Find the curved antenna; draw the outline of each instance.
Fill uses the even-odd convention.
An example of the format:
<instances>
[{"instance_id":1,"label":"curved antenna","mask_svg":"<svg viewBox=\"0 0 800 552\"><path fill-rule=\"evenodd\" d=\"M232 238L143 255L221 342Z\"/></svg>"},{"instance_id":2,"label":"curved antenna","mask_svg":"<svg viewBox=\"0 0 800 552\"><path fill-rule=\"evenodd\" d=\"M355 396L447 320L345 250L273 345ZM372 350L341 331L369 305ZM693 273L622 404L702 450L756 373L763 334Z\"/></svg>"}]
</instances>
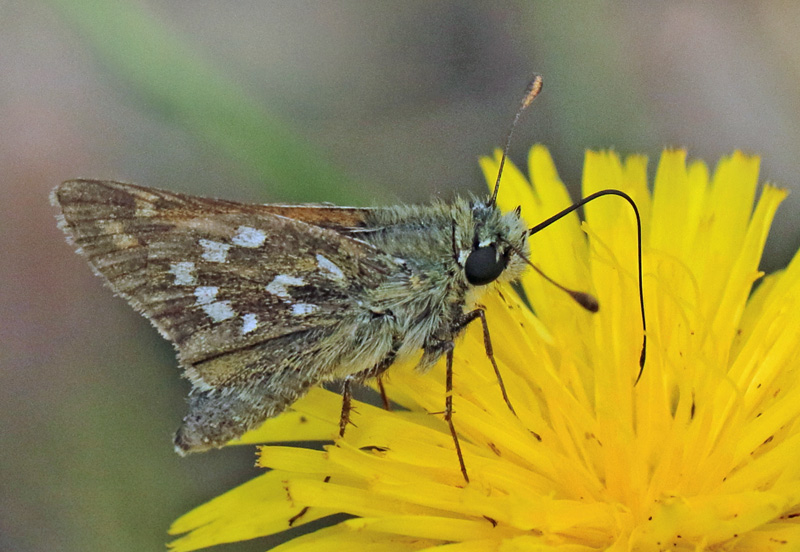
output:
<instances>
[{"instance_id":1,"label":"curved antenna","mask_svg":"<svg viewBox=\"0 0 800 552\"><path fill-rule=\"evenodd\" d=\"M606 189L592 194L552 216L528 230L528 236L532 235L538 232L584 205L602 196L615 195L625 199L631 206L636 216L637 226L638 268L638 284L640 305L643 333L643 340L639 363L640 369L634 385L639 382L642 375L646 358L646 349L647 341L645 309L643 295L642 272L643 274L642 261L642 233L640 215L637 206L631 197L627 194L619 190L613 189Z\"/></svg>"},{"instance_id":2,"label":"curved antenna","mask_svg":"<svg viewBox=\"0 0 800 552\"><path fill-rule=\"evenodd\" d=\"M541 74L534 74L528 85L527 89L510 127L506 140L500 163L497 177L493 192L487 202L487 206L491 206L495 204L504 165L509 149L514 130L523 112L532 102L541 91L543 80Z\"/></svg>"}]
</instances>

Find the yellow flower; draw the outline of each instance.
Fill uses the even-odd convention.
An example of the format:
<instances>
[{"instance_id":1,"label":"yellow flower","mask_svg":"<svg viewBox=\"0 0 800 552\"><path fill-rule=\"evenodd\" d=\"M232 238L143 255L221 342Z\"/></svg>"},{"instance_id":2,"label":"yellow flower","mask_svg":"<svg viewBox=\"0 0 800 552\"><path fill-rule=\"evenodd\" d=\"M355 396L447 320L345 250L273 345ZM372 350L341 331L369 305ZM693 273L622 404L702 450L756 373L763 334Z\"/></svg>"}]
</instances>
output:
<instances>
[{"instance_id":1,"label":"yellow flower","mask_svg":"<svg viewBox=\"0 0 800 552\"><path fill-rule=\"evenodd\" d=\"M768 226L785 192L765 185L754 210L759 160L737 152L721 161L712 178L705 164L687 161L684 151L665 151L658 166L652 196L647 190L645 157L633 156L622 162L614 152L587 153L582 194L615 187L633 196L643 214L644 290L649 340L644 375L635 386L642 335L637 286L635 219L627 203L607 196L586 206L586 223L571 215L531 238L531 260L561 284L596 294L601 311L589 314L530 270L520 282L533 313L510 287L501 287L484 301L499 365L518 417L506 407L484 350L480 326L473 323L455 349L454 417L471 482L465 484L442 413L445 395L443 363L422 376L409 365L391 367L385 386L390 398L408 410L386 411L360 402L345 436L319 450L270 444L261 448L259 465L272 470L185 515L174 523L171 534L187 533L170 544L179 552L272 534L341 512L354 517L279 545L280 552L344 550L542 551L637 550L799 550L800 542L800 255L787 269L764 279L752 294ZM505 210L520 206L530 227L571 203L545 148L534 147L530 157L530 185L516 168L507 165L498 201ZM341 398L317 388L287 413L245 437L246 443L330 439L336 434ZM489 183L493 181L499 158L482 160Z\"/></svg>"}]
</instances>

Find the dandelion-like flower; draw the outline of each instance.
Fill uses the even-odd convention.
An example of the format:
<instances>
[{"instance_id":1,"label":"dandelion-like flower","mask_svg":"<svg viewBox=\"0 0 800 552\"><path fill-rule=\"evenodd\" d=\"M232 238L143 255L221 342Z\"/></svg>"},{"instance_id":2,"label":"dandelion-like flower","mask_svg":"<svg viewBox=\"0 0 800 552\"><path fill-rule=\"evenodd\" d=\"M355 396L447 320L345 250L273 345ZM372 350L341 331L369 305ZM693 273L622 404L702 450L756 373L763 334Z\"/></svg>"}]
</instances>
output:
<instances>
[{"instance_id":1,"label":"dandelion-like flower","mask_svg":"<svg viewBox=\"0 0 800 552\"><path fill-rule=\"evenodd\" d=\"M558 551L625 550L800 550L800 360L800 255L784 271L764 278L753 293L759 261L772 217L786 192L765 185L755 206L759 160L737 152L721 161L712 176L703 162L688 163L684 151L665 151L659 162L652 195L646 183L646 159L635 155L623 161L613 152L587 153L582 193L615 187L633 196L643 216L644 294L648 325L647 363L637 384L642 331L638 297L635 218L626 202L606 196L586 206L584 224L573 214L531 238L531 260L562 285L595 293L601 305L598 314L587 313L531 270L521 278L524 300L513 288L500 286L483 299L497 360L517 416L507 408L485 353L481 329L473 323L455 349L454 418L471 482L463 481L443 412L445 379L443 362L423 376L411 365L393 366L385 380L388 397L404 408L387 411L360 402L345 436L319 450L272 444L262 446L258 463L270 471L181 517L170 530L174 534L187 533L170 544L178 552L269 535L341 512L353 517L278 545L280 552L341 550ZM535 147L530 156L530 184L513 166L506 169L498 201L505 210L519 206L530 227L571 203L545 148ZM330 440L336 434L341 400L337 394L317 388L286 413L246 436L245 442L275 443L304 440ZM497 173L498 157L481 161L490 183Z\"/></svg>"}]
</instances>

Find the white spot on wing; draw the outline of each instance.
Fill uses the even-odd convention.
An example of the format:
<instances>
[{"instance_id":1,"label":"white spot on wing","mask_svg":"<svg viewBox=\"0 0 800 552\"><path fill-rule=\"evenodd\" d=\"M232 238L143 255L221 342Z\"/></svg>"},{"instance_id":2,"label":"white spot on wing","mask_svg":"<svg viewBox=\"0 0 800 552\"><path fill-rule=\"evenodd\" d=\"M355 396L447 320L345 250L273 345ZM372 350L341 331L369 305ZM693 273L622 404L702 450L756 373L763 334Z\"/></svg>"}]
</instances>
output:
<instances>
[{"instance_id":1,"label":"white spot on wing","mask_svg":"<svg viewBox=\"0 0 800 552\"><path fill-rule=\"evenodd\" d=\"M257 315L252 313L249 313L242 316L242 325L241 332L243 335L249 333L253 331L257 328L258 324Z\"/></svg>"},{"instance_id":2,"label":"white spot on wing","mask_svg":"<svg viewBox=\"0 0 800 552\"><path fill-rule=\"evenodd\" d=\"M233 244L243 247L252 248L260 247L266 240L266 234L261 230L245 226L240 226L237 230L237 234L232 239Z\"/></svg>"},{"instance_id":3,"label":"white spot on wing","mask_svg":"<svg viewBox=\"0 0 800 552\"><path fill-rule=\"evenodd\" d=\"M322 255L317 253L316 257L319 268L323 271L328 273L333 279L340 280L344 280L345 276L342 270L334 263Z\"/></svg>"},{"instance_id":4,"label":"white spot on wing","mask_svg":"<svg viewBox=\"0 0 800 552\"><path fill-rule=\"evenodd\" d=\"M199 305L209 304L214 301L219 290L219 288L215 286L200 286L195 289L194 294L196 298L196 304Z\"/></svg>"},{"instance_id":5,"label":"white spot on wing","mask_svg":"<svg viewBox=\"0 0 800 552\"><path fill-rule=\"evenodd\" d=\"M196 298L195 304L201 307L206 314L215 322L219 322L235 317L230 301L215 301L219 288L215 286L200 286L194 289L194 294Z\"/></svg>"},{"instance_id":6,"label":"white spot on wing","mask_svg":"<svg viewBox=\"0 0 800 552\"><path fill-rule=\"evenodd\" d=\"M184 285L193 286L197 284L197 279L195 273L195 264L192 262L179 262L177 263L171 263L169 271L175 277L174 282L175 285Z\"/></svg>"},{"instance_id":7,"label":"white spot on wing","mask_svg":"<svg viewBox=\"0 0 800 552\"><path fill-rule=\"evenodd\" d=\"M200 305L201 307L214 322L220 322L234 317L235 313L231 307L231 301L217 301L207 304Z\"/></svg>"},{"instance_id":8,"label":"white spot on wing","mask_svg":"<svg viewBox=\"0 0 800 552\"><path fill-rule=\"evenodd\" d=\"M291 299L291 296L287 289L288 286L297 286L304 285L305 281L301 278L291 276L284 274L280 274L275 277L272 282L266 286L266 291L283 299Z\"/></svg>"},{"instance_id":9,"label":"white spot on wing","mask_svg":"<svg viewBox=\"0 0 800 552\"><path fill-rule=\"evenodd\" d=\"M212 262L225 262L227 258L227 254L228 250L231 246L227 244L205 239L200 239L199 243L203 249L202 257L206 260Z\"/></svg>"},{"instance_id":10,"label":"white spot on wing","mask_svg":"<svg viewBox=\"0 0 800 552\"><path fill-rule=\"evenodd\" d=\"M292 313L299 316L313 313L320 308L316 305L304 303L299 303L292 305Z\"/></svg>"}]
</instances>

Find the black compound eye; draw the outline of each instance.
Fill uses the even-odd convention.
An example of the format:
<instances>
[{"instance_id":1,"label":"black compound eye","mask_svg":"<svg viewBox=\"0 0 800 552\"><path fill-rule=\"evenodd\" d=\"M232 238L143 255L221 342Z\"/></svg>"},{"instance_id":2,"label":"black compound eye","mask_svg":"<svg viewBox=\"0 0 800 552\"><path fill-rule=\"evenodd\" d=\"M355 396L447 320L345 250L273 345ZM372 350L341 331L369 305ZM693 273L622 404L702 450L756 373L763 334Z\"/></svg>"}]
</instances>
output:
<instances>
[{"instance_id":1,"label":"black compound eye","mask_svg":"<svg viewBox=\"0 0 800 552\"><path fill-rule=\"evenodd\" d=\"M507 265L507 258L503 256L498 257L495 245L487 246L474 249L469 255L464 265L465 275L469 283L473 285L486 285L497 279L505 269Z\"/></svg>"}]
</instances>

